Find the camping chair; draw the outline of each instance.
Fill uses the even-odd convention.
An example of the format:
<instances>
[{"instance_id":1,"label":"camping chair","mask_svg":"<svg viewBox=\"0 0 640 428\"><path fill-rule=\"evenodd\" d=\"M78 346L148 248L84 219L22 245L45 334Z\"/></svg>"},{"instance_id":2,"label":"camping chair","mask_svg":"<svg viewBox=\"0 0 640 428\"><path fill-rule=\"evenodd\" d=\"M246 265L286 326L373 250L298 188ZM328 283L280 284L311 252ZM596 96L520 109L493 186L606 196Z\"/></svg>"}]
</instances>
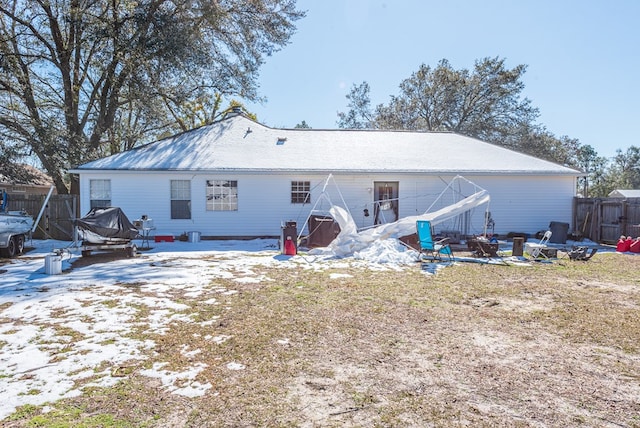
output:
<instances>
[{"instance_id":1,"label":"camping chair","mask_svg":"<svg viewBox=\"0 0 640 428\"><path fill-rule=\"evenodd\" d=\"M499 248L498 243L487 242L479 240L475 243L477 247L474 253L474 257L492 258L496 258L501 256L498 254Z\"/></svg>"},{"instance_id":2,"label":"camping chair","mask_svg":"<svg viewBox=\"0 0 640 428\"><path fill-rule=\"evenodd\" d=\"M438 241L434 241L432 233L430 221L422 220L417 220L416 225L420 256L424 253L428 253L433 260L442 260L441 254L447 255L449 261L453 261L453 252L449 244L449 238L444 238Z\"/></svg>"},{"instance_id":3,"label":"camping chair","mask_svg":"<svg viewBox=\"0 0 640 428\"><path fill-rule=\"evenodd\" d=\"M597 248L591 248L590 253L588 247L584 246L573 246L571 250L567 254L572 261L578 260L582 261L586 261L590 259L598 250Z\"/></svg>"},{"instance_id":4,"label":"camping chair","mask_svg":"<svg viewBox=\"0 0 640 428\"><path fill-rule=\"evenodd\" d=\"M547 248L547 244L552 236L552 232L548 230L544 234L538 243L525 243L525 250L531 257L536 258L541 257L548 258L543 250Z\"/></svg>"}]
</instances>

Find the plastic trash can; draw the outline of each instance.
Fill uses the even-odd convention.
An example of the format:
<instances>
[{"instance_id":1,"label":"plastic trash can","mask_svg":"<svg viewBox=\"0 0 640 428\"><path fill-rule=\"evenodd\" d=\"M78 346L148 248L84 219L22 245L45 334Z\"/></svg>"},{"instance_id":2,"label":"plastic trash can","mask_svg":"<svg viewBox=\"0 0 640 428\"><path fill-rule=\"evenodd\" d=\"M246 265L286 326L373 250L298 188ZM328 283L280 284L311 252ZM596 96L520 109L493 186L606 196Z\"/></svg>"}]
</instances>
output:
<instances>
[{"instance_id":1,"label":"plastic trash can","mask_svg":"<svg viewBox=\"0 0 640 428\"><path fill-rule=\"evenodd\" d=\"M58 254L49 254L45 256L45 261L44 270L47 275L54 275L61 274L62 270L62 256Z\"/></svg>"},{"instance_id":2,"label":"plastic trash can","mask_svg":"<svg viewBox=\"0 0 640 428\"><path fill-rule=\"evenodd\" d=\"M549 240L550 243L562 243L562 244L566 243L568 233L569 225L570 224L566 223L552 221L549 226L549 230L553 233Z\"/></svg>"},{"instance_id":3,"label":"plastic trash can","mask_svg":"<svg viewBox=\"0 0 640 428\"><path fill-rule=\"evenodd\" d=\"M513 239L512 256L523 256L523 252L524 244L525 239L522 237L514 237Z\"/></svg>"}]
</instances>

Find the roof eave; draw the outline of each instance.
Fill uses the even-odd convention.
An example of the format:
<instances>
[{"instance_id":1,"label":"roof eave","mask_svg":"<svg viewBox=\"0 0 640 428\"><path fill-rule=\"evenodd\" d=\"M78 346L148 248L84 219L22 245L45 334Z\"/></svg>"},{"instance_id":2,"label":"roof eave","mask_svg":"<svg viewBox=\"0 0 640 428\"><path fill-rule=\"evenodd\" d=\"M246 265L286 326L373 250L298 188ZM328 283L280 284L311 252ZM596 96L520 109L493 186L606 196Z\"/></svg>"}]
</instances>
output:
<instances>
[{"instance_id":1,"label":"roof eave","mask_svg":"<svg viewBox=\"0 0 640 428\"><path fill-rule=\"evenodd\" d=\"M447 169L417 170L381 169L334 169L320 168L316 169L302 168L192 168L185 169L173 168L159 168L115 169L101 168L91 169L78 168L69 170L69 173L78 174L96 172L125 173L138 172L180 172L191 173L195 172L204 173L243 173L248 174L277 172L304 173L319 173L323 174L336 173L369 174L427 174L431 175L436 174L484 175L517 175L556 176L560 175L573 176L579 176L583 174L579 171L575 170L564 170L560 171L552 170L476 170Z\"/></svg>"}]
</instances>

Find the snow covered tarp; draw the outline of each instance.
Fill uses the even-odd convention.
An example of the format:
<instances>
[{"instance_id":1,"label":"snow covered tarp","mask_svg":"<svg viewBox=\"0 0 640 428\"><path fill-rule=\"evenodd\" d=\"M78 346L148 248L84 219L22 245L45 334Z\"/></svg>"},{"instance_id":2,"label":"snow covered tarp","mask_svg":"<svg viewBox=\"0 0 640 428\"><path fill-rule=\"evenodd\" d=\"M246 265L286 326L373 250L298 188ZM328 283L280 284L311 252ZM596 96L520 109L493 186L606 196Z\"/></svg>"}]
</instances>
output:
<instances>
[{"instance_id":1,"label":"snow covered tarp","mask_svg":"<svg viewBox=\"0 0 640 428\"><path fill-rule=\"evenodd\" d=\"M114 242L127 242L137 237L139 233L135 226L129 220L122 210L118 207L110 207L106 208L92 208L83 218L74 220L74 225L78 227L79 233L84 240L93 243L98 244Z\"/></svg>"},{"instance_id":2,"label":"snow covered tarp","mask_svg":"<svg viewBox=\"0 0 640 428\"><path fill-rule=\"evenodd\" d=\"M451 181L464 180L473 185L475 192L467 197L433 212L426 212L420 215L401 218L396 222L379 225L373 228L358 231L356 224L349 212L345 209L336 205L332 206L329 211L340 227L340 234L326 247L312 250L312 253L318 254L333 255L339 257L347 257L363 250L375 242L390 239L398 239L416 232L416 220L430 220L432 225L437 225L484 204L489 204L490 198L488 192L458 175Z\"/></svg>"}]
</instances>

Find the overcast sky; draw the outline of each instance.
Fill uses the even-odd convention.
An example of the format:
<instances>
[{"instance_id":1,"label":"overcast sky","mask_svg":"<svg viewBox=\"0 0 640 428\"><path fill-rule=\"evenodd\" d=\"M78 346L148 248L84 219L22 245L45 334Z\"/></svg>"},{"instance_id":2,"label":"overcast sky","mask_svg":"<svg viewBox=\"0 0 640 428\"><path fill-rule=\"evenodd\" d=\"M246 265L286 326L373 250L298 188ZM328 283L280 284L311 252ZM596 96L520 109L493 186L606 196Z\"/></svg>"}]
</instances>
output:
<instances>
[{"instance_id":1,"label":"overcast sky","mask_svg":"<svg viewBox=\"0 0 640 428\"><path fill-rule=\"evenodd\" d=\"M387 103L390 96L399 94L398 85L423 63L433 67L445 57L455 69L473 69L475 59L498 56L505 59L508 69L520 64L527 64L524 95L541 111L539 121L557 136L567 135L595 148L599 155L610 157L632 145L640 146L636 129L640 116L638 80L640 56L640 0L534 0L488 0L484 1L464 0L298 0L298 7L307 11L307 16L297 23L298 30L286 47L269 58L261 70L260 94L268 100L262 105L248 104L260 122L273 127L292 127L304 120L313 128L337 128L337 112L347 110L346 95L353 85L366 81L370 84L372 104Z\"/></svg>"}]
</instances>

